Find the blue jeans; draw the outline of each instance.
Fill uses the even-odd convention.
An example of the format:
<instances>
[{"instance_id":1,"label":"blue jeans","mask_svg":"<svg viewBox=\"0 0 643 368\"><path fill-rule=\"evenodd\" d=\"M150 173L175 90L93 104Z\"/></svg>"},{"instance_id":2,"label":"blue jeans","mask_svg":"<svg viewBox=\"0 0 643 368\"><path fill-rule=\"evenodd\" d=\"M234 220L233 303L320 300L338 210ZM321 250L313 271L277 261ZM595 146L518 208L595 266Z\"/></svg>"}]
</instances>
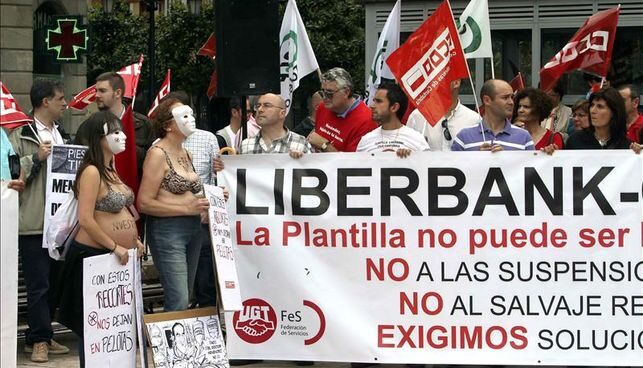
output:
<instances>
[{"instance_id":1,"label":"blue jeans","mask_svg":"<svg viewBox=\"0 0 643 368\"><path fill-rule=\"evenodd\" d=\"M47 249L42 247L42 235L21 235L19 238L19 252L22 262L23 275L27 293L27 319L29 328L26 331L26 344L29 345L40 342L49 342L53 336L53 331L51 323L56 307L55 296L56 292L49 287L55 285L56 275L52 267L56 270L57 262L50 258Z\"/></svg>"},{"instance_id":2,"label":"blue jeans","mask_svg":"<svg viewBox=\"0 0 643 368\"><path fill-rule=\"evenodd\" d=\"M201 231L200 216L187 216L165 217L147 216L147 239L155 265L159 271L160 279L164 292L164 311L179 311L188 309L190 293L193 287L201 248Z\"/></svg>"},{"instance_id":3,"label":"blue jeans","mask_svg":"<svg viewBox=\"0 0 643 368\"><path fill-rule=\"evenodd\" d=\"M203 224L201 228L202 230L202 243L196 276L196 280L194 288L195 297L200 308L201 307L216 306L216 278L215 280L212 252L211 238L208 224Z\"/></svg>"}]
</instances>

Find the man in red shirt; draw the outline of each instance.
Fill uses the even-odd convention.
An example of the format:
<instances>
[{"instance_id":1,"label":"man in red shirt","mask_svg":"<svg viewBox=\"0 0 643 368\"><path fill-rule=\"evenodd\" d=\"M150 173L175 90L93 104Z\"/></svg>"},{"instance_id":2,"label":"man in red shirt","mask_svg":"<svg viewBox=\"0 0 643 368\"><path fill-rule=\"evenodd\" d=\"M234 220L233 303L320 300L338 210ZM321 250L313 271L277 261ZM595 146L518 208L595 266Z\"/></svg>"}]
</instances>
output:
<instances>
[{"instance_id":1,"label":"man in red shirt","mask_svg":"<svg viewBox=\"0 0 643 368\"><path fill-rule=\"evenodd\" d=\"M628 84L619 87L618 90L624 100L626 113L627 133L627 138L632 142L643 143L639 141L639 132L643 127L643 115L639 115L638 108L640 101L640 95L637 87L632 84Z\"/></svg>"},{"instance_id":2,"label":"man in red shirt","mask_svg":"<svg viewBox=\"0 0 643 368\"><path fill-rule=\"evenodd\" d=\"M321 76L322 88L320 92L323 98L323 103L317 108L315 130L308 135L308 140L319 152L355 152L360 139L367 133L377 128L377 124L372 119L370 110L359 96L353 94L353 83L350 74L342 68L332 68Z\"/></svg>"}]
</instances>

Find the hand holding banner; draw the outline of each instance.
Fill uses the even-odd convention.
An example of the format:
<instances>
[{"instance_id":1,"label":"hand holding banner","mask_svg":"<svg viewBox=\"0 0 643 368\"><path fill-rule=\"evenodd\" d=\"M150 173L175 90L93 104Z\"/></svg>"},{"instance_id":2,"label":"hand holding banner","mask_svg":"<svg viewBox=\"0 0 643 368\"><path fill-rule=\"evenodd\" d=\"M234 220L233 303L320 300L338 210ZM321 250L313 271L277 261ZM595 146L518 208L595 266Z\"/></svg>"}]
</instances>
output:
<instances>
[{"instance_id":1,"label":"hand holding banner","mask_svg":"<svg viewBox=\"0 0 643 368\"><path fill-rule=\"evenodd\" d=\"M448 1L444 1L436 10L409 38L405 43L394 52L386 61L401 86L426 119L430 122L436 122L446 114L451 103L450 90L450 82L454 80L468 77L468 70Z\"/></svg>"}]
</instances>

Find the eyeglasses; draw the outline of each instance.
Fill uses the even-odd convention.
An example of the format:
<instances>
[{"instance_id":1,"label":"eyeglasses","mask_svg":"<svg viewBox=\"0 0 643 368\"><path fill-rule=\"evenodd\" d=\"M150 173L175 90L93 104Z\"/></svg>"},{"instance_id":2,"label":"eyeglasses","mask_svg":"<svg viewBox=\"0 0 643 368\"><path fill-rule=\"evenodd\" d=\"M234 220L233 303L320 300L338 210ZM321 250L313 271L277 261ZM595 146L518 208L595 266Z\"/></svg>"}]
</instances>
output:
<instances>
[{"instance_id":1,"label":"eyeglasses","mask_svg":"<svg viewBox=\"0 0 643 368\"><path fill-rule=\"evenodd\" d=\"M318 91L322 98L327 99L332 99L333 96L339 91L343 89L344 88L338 88L338 89L333 91L331 90L327 90L323 89Z\"/></svg>"},{"instance_id":2,"label":"eyeglasses","mask_svg":"<svg viewBox=\"0 0 643 368\"><path fill-rule=\"evenodd\" d=\"M442 128L444 129L443 131L444 137L447 141L451 141L452 140L452 136L449 130L448 125L448 120L446 119L444 119L441 123Z\"/></svg>"},{"instance_id":3,"label":"eyeglasses","mask_svg":"<svg viewBox=\"0 0 643 368\"><path fill-rule=\"evenodd\" d=\"M263 108L268 109L272 108L285 109L285 108L271 104L272 103L257 103L254 107L256 111L263 107Z\"/></svg>"}]
</instances>

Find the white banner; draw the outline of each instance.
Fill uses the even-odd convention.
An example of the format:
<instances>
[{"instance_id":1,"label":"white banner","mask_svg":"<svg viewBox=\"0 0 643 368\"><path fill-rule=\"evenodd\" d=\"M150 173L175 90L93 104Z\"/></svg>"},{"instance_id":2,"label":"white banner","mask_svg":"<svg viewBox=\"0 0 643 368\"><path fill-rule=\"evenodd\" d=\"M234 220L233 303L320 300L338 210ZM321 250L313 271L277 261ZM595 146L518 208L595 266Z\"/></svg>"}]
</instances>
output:
<instances>
[{"instance_id":1,"label":"white banner","mask_svg":"<svg viewBox=\"0 0 643 368\"><path fill-rule=\"evenodd\" d=\"M2 357L0 366L4 368L16 367L17 335L18 277L18 229L19 207L18 192L7 187L8 182L2 181L0 185L1 192L0 196L1 228L0 235L1 239L0 244L0 285L0 314L3 318L0 318L0 353Z\"/></svg>"},{"instance_id":2,"label":"white banner","mask_svg":"<svg viewBox=\"0 0 643 368\"><path fill-rule=\"evenodd\" d=\"M204 185L206 196L210 202L209 213L209 226L213 258L216 264L216 271L219 289L222 301L222 309L226 311L234 311L242 309L241 297L239 286L239 282L229 224L229 220L222 188L210 185Z\"/></svg>"},{"instance_id":3,"label":"white banner","mask_svg":"<svg viewBox=\"0 0 643 368\"><path fill-rule=\"evenodd\" d=\"M65 200L69 192L73 190L73 186L76 178L76 174L82 162L84 155L87 150L87 146L69 145L53 145L51 154L47 157L47 170L45 200L45 206L43 230L43 234L47 234L50 220L53 216L58 208ZM47 240L43 236L43 248L47 248Z\"/></svg>"},{"instance_id":4,"label":"white banner","mask_svg":"<svg viewBox=\"0 0 643 368\"><path fill-rule=\"evenodd\" d=\"M465 54L465 58L469 59L476 58L493 58L488 5L488 0L471 0L457 21L457 25L461 44Z\"/></svg>"},{"instance_id":5,"label":"white banner","mask_svg":"<svg viewBox=\"0 0 643 368\"><path fill-rule=\"evenodd\" d=\"M279 34L280 48L280 65L281 97L285 100L286 108L286 114L288 113L292 102L293 91L298 88L300 79L314 71L319 69L318 63L315 56L304 25L298 10L295 0L289 0L285 10Z\"/></svg>"},{"instance_id":6,"label":"white banner","mask_svg":"<svg viewBox=\"0 0 643 368\"><path fill-rule=\"evenodd\" d=\"M129 262L125 265L121 265L119 259L113 254L107 254L85 258L83 270L84 281L83 285L84 303L84 335L85 367L107 367L132 368L136 367L137 330L136 289L141 288L141 284L136 284L136 272L134 263L138 261L136 254L136 249L130 249L129 254Z\"/></svg>"},{"instance_id":7,"label":"white banner","mask_svg":"<svg viewBox=\"0 0 643 368\"><path fill-rule=\"evenodd\" d=\"M228 203L244 310L226 315L230 359L306 360L393 363L555 365L639 365L643 359L643 268L641 228L642 156L624 151L560 151L552 157L533 152L467 153L433 152L415 153L408 159L398 159L394 153L305 155L297 161L285 155L227 156L223 176L232 194Z\"/></svg>"},{"instance_id":8,"label":"white banner","mask_svg":"<svg viewBox=\"0 0 643 368\"><path fill-rule=\"evenodd\" d=\"M389 66L385 62L389 55L399 47L400 27L401 0L398 0L389 15L380 35L367 80L366 92L364 98L366 105L369 106L371 101L375 94L376 88L381 82L381 77L392 80L396 80L391 72Z\"/></svg>"}]
</instances>

